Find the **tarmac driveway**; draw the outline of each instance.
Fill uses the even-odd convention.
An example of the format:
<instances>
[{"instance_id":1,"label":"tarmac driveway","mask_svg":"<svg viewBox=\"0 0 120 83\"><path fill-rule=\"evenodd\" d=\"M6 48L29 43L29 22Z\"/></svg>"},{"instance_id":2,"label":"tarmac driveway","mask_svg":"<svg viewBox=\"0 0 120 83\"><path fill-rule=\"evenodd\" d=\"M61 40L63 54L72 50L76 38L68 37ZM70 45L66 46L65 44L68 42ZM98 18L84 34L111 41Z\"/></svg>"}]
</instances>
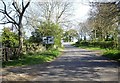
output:
<instances>
[{"instance_id":1,"label":"tarmac driveway","mask_svg":"<svg viewBox=\"0 0 120 83\"><path fill-rule=\"evenodd\" d=\"M61 56L54 61L50 63L34 65L35 66L28 66L22 67L10 68L4 69L3 73L4 73L3 77L3 81L8 81L6 80L13 81L20 81L24 80L31 81L118 81L120 80L120 76L119 65L118 63L112 60L110 60L107 58L103 57L99 55L99 51L92 51L71 46L71 45L67 43L63 45L65 45L65 49L63 52L62 56Z\"/></svg>"}]
</instances>

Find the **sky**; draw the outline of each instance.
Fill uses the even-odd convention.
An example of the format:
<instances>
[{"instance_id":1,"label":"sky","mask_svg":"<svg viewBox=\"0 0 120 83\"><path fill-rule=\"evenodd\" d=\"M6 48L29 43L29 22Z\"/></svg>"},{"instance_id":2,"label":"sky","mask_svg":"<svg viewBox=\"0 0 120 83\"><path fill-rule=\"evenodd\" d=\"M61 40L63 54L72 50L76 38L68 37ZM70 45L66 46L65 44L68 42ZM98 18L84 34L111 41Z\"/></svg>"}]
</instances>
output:
<instances>
[{"instance_id":1,"label":"sky","mask_svg":"<svg viewBox=\"0 0 120 83\"><path fill-rule=\"evenodd\" d=\"M74 19L78 20L85 21L88 16L88 15L90 8L90 7L87 3L75 2L75 14Z\"/></svg>"},{"instance_id":2,"label":"sky","mask_svg":"<svg viewBox=\"0 0 120 83\"><path fill-rule=\"evenodd\" d=\"M90 7L88 3L88 1L102 1L100 2L105 1L118 1L116 0L73 0L75 1L72 0L67 0L71 2L72 1L74 4L74 10L73 14L74 12L74 16L75 17L71 18L77 22L82 22L86 21L87 17L88 19L88 15L90 8ZM31 0L34 1L39 1L43 2L47 0ZM0 25L0 31L1 33L1 29L2 29L4 25ZM29 38L30 34L30 33L26 33L26 34ZM27 1L29 0L24 0ZM58 1L59 0L57 0L57 1ZM1 8L1 7L0 6L0 8Z\"/></svg>"},{"instance_id":3,"label":"sky","mask_svg":"<svg viewBox=\"0 0 120 83\"><path fill-rule=\"evenodd\" d=\"M87 15L90 7L88 5L84 4L83 4L80 2L76 0L74 3L74 7L75 11L74 10L74 15L73 19L77 21L85 21L88 16L89 15ZM0 31L1 33L1 29L2 29L4 25L0 25ZM30 33L25 34L29 36L30 36Z\"/></svg>"}]
</instances>

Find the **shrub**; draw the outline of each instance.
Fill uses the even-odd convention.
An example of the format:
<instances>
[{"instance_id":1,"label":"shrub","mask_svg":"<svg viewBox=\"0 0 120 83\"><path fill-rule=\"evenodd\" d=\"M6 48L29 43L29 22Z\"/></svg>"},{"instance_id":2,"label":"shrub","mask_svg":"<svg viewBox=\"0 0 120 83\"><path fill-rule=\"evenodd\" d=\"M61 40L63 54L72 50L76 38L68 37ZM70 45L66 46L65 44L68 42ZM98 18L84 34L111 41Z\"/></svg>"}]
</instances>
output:
<instances>
[{"instance_id":1,"label":"shrub","mask_svg":"<svg viewBox=\"0 0 120 83\"><path fill-rule=\"evenodd\" d=\"M85 46L89 46L90 44L90 42L84 41L83 40L80 44Z\"/></svg>"},{"instance_id":2,"label":"shrub","mask_svg":"<svg viewBox=\"0 0 120 83\"><path fill-rule=\"evenodd\" d=\"M110 50L106 52L102 55L106 57L107 57L111 59L118 60L120 61L120 52L118 51Z\"/></svg>"},{"instance_id":3,"label":"shrub","mask_svg":"<svg viewBox=\"0 0 120 83\"><path fill-rule=\"evenodd\" d=\"M116 48L116 44L115 46L116 43L112 41L105 41L103 42L99 42L100 47L103 48L107 48L112 49Z\"/></svg>"},{"instance_id":4,"label":"shrub","mask_svg":"<svg viewBox=\"0 0 120 83\"><path fill-rule=\"evenodd\" d=\"M86 41L78 41L77 43L76 41L76 46L85 46L98 47L108 49L106 48L111 49L117 48L117 43L113 41L98 41L94 42Z\"/></svg>"}]
</instances>

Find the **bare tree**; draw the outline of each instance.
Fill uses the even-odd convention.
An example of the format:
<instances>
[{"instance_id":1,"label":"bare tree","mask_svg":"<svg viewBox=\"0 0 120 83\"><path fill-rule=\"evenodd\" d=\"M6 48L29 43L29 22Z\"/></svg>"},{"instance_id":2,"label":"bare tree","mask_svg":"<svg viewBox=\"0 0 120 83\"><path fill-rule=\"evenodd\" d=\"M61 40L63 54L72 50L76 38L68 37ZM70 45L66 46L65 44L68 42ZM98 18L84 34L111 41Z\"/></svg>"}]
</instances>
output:
<instances>
[{"instance_id":1,"label":"bare tree","mask_svg":"<svg viewBox=\"0 0 120 83\"><path fill-rule=\"evenodd\" d=\"M58 0L59 1L55 0L47 0L49 1L34 3L34 4L36 8L33 13L33 9L31 8L29 12L31 16L32 13L32 17L34 16L36 18L33 19L30 15L30 18L34 20L34 22L37 21L35 22L48 21L55 23L62 24L62 25L67 23L70 22L70 19L73 13L72 7L72 3L71 2Z\"/></svg>"},{"instance_id":2,"label":"bare tree","mask_svg":"<svg viewBox=\"0 0 120 83\"><path fill-rule=\"evenodd\" d=\"M18 31L19 43L19 49L18 51L19 55L22 51L21 52L23 45L23 37L22 36L23 32L22 34L23 25L22 24L23 16L26 10L30 3L30 0L28 2L27 1L25 5L25 2L23 0L19 2L21 2L21 4L18 3L17 0L12 0L12 8L14 8L10 10L9 8L9 10L7 9L11 6L7 7L9 5L7 4L6 4L4 0L0 0L3 5L3 7L4 8L0 9L0 13L3 14L3 18L1 19L2 23L0 23L1 24L9 24L9 23L14 25Z\"/></svg>"},{"instance_id":3,"label":"bare tree","mask_svg":"<svg viewBox=\"0 0 120 83\"><path fill-rule=\"evenodd\" d=\"M88 35L89 37L90 35L90 29L88 25L87 26L87 22L83 22L85 23L79 23L78 26L78 31L80 39L82 39L84 36L84 40L86 40Z\"/></svg>"}]
</instances>

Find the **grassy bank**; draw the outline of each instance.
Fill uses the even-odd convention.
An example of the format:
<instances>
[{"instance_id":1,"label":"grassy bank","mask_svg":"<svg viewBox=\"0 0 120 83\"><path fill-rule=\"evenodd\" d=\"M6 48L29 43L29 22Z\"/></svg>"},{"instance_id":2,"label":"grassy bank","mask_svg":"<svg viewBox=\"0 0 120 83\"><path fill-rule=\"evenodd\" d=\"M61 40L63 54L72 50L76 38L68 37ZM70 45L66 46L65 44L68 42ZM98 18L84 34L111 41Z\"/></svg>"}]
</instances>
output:
<instances>
[{"instance_id":1,"label":"grassy bank","mask_svg":"<svg viewBox=\"0 0 120 83\"><path fill-rule=\"evenodd\" d=\"M120 62L120 51L116 50L108 50L104 52L103 55L104 56L114 60L116 60Z\"/></svg>"},{"instance_id":2,"label":"grassy bank","mask_svg":"<svg viewBox=\"0 0 120 83\"><path fill-rule=\"evenodd\" d=\"M56 50L48 50L50 51L46 51L42 53L37 52L39 53L29 53L22 56L21 59L17 60L12 60L7 62L3 62L2 65L3 67L14 66L24 66L28 65L41 64L45 62L48 62L53 60L60 55L60 51Z\"/></svg>"},{"instance_id":3,"label":"grassy bank","mask_svg":"<svg viewBox=\"0 0 120 83\"><path fill-rule=\"evenodd\" d=\"M91 46L87 45L89 46L83 45L73 44L74 46L78 46L77 47L86 49L91 50L99 50L103 53L101 53L103 57L104 56L107 57L113 60L115 60L119 62L120 62L120 51L115 49L112 49L102 48L95 46Z\"/></svg>"}]
</instances>

